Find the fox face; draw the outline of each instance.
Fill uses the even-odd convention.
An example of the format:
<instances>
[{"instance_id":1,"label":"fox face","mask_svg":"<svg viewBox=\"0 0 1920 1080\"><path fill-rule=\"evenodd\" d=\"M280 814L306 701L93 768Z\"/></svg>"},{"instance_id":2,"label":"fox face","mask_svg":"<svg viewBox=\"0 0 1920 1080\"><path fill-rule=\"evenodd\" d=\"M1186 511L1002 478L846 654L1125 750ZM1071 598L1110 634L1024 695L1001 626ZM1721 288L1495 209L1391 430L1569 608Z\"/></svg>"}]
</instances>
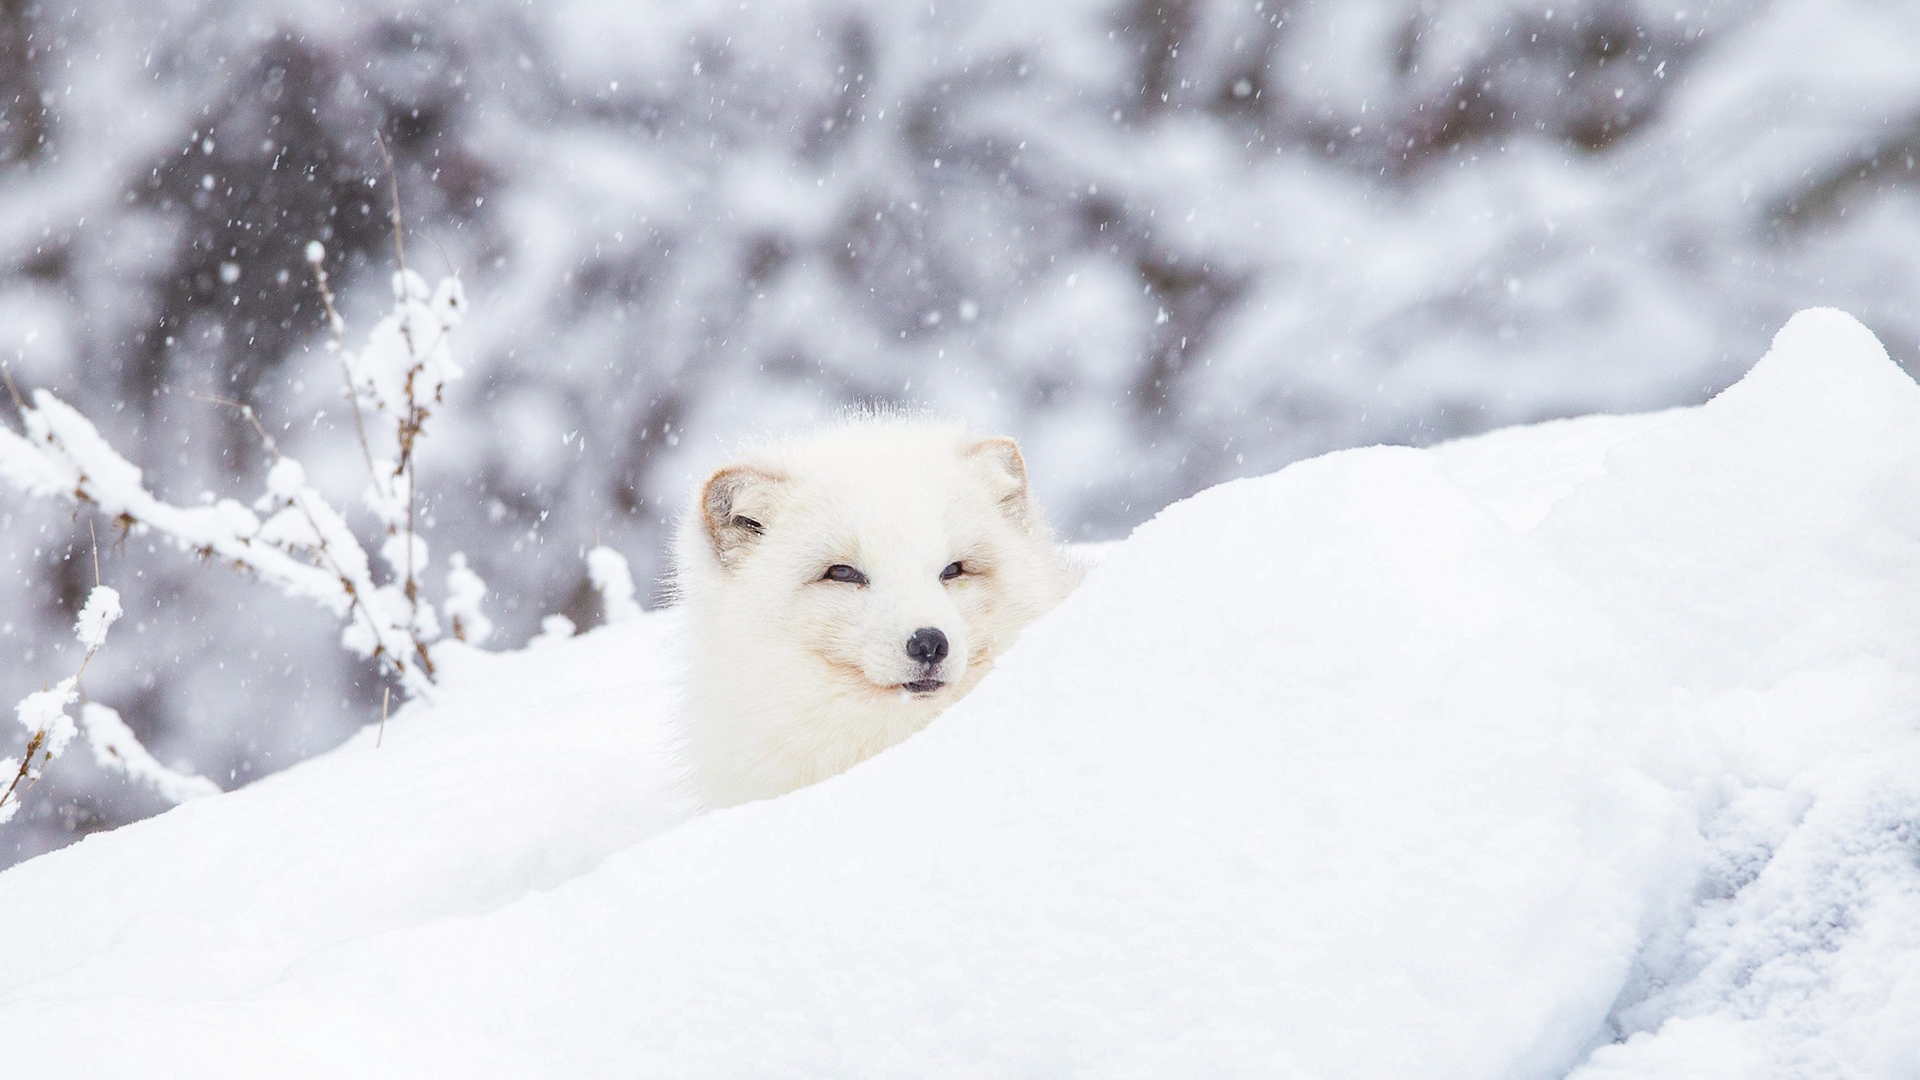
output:
<instances>
[{"instance_id":1,"label":"fox face","mask_svg":"<svg viewBox=\"0 0 1920 1080\"><path fill-rule=\"evenodd\" d=\"M714 472L700 488L676 550L676 585L694 623L691 743L699 768L726 775L786 768L816 780L905 737L974 687L1021 628L1059 599L1078 575L1058 557L1031 500L1024 459L1012 439L972 435L957 425L892 421L852 424L760 450ZM749 786L790 788L799 784L759 779Z\"/></svg>"},{"instance_id":2,"label":"fox face","mask_svg":"<svg viewBox=\"0 0 1920 1080\"><path fill-rule=\"evenodd\" d=\"M1026 469L1012 440L989 439L884 461L841 456L831 447L818 448L814 459L783 470L745 464L718 470L704 487L700 505L708 542L727 579L723 588L752 602L738 617L761 622L765 632L818 659L825 675L844 681L847 693L952 699L976 682L992 652L998 580L1029 538Z\"/></svg>"}]
</instances>

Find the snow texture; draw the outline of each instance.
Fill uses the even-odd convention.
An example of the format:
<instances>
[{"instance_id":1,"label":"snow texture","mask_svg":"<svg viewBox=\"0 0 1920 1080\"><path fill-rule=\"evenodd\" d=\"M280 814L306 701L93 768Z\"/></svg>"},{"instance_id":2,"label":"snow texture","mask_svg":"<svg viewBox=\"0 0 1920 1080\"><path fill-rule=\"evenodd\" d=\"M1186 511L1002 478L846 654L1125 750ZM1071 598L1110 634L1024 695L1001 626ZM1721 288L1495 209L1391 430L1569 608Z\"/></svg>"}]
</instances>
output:
<instances>
[{"instance_id":1,"label":"snow texture","mask_svg":"<svg viewBox=\"0 0 1920 1080\"><path fill-rule=\"evenodd\" d=\"M1215 488L1167 509L1105 555L1076 595L1026 633L989 680L920 735L841 776L787 797L690 818L673 795L674 613L657 613L497 657L449 646L441 698L286 773L77 844L0 874L0 909L25 926L0 974L0 1037L23 1076L398 1076L1283 1076L1503 1078L1910 1078L1920 1052L1920 448L1920 391L1849 316L1821 309L1796 316L1745 379L1701 408L1543 424L1436 447L1344 451Z\"/></svg>"}]
</instances>

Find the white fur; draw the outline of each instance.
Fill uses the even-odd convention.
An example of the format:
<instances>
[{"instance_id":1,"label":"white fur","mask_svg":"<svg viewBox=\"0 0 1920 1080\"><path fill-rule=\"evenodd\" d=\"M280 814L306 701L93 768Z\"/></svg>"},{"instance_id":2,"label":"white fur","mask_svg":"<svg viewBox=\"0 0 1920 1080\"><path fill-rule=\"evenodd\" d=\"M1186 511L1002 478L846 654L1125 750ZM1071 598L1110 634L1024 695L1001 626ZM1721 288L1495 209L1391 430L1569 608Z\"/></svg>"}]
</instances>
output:
<instances>
[{"instance_id":1,"label":"white fur","mask_svg":"<svg viewBox=\"0 0 1920 1080\"><path fill-rule=\"evenodd\" d=\"M1024 463L1011 440L980 437L957 424L868 418L748 452L704 483L680 527L675 550L674 591L686 612L691 666L685 740L697 795L711 807L775 796L833 775L909 736L974 687L1024 627L1059 602L1079 580L1080 570L1059 553L1028 492ZM944 632L951 652L932 674L946 683L940 690L917 694L901 688L930 674L905 648L911 635L923 627ZM824 578L836 563L861 571L865 585ZM943 582L942 570L958 560L967 572Z\"/></svg>"}]
</instances>

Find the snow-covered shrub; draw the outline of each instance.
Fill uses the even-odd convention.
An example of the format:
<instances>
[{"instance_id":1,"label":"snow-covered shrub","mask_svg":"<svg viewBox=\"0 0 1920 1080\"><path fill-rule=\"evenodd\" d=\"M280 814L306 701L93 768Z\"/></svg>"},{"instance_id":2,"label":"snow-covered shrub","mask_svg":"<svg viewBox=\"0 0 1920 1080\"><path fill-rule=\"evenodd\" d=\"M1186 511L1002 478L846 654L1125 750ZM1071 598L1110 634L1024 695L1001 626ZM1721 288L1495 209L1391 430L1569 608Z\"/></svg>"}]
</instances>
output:
<instances>
[{"instance_id":1,"label":"snow-covered shrub","mask_svg":"<svg viewBox=\"0 0 1920 1080\"><path fill-rule=\"evenodd\" d=\"M232 564L290 596L317 604L342 623L341 643L354 654L373 661L410 696L427 695L435 681L431 645L442 636L442 614L421 593L430 551L417 526L416 463L428 416L459 371L449 341L467 306L458 278L448 276L435 289L403 264L393 278L394 310L375 325L362 349L348 349L329 287L323 246L315 240L305 250L329 318L328 350L337 356L368 480L364 501L381 536L379 574L345 516L312 486L300 461L285 455L249 404L226 401L254 425L270 464L263 493L249 507L229 497L186 508L164 502L148 489L141 470L115 451L87 418L44 388L15 401L25 434L0 427L0 477L27 495L64 499L95 511L129 535L156 534L183 551ZM64 709L77 698L78 675L27 697L17 711L29 739L23 758L0 761L0 773L15 777L0 798L0 821L18 808L6 798L62 751L76 730ZM204 793L199 778L178 776L158 765L115 711L89 703L82 714L98 764L147 781L168 797ZM491 627L480 606L487 587L457 552L447 579L446 622L457 637L479 641ZM80 616L77 633L86 650L82 671L105 640L106 627L123 613L116 591L96 586Z\"/></svg>"},{"instance_id":2,"label":"snow-covered shrub","mask_svg":"<svg viewBox=\"0 0 1920 1080\"><path fill-rule=\"evenodd\" d=\"M25 436L0 428L0 476L29 495L64 498L94 509L131 534L155 532L183 550L232 563L292 596L319 604L343 622L342 643L357 655L375 660L409 693L424 694L434 681L429 645L442 634L435 606L421 599L420 580L428 565L428 545L416 529L415 456L429 410L441 402L446 381L461 374L451 355L450 336L467 306L458 279L450 276L434 289L405 267L394 275L394 310L373 328L363 349L349 351L342 342L344 323L334 312L323 268L324 250L316 241L307 248L327 303L334 338L328 346L338 357L369 480L364 500L384 538L379 550L385 573L377 579L371 561L343 515L310 483L300 462L285 455L263 425L256 430L271 461L265 492L248 507L228 497L195 508L170 505L148 491L141 471L112 448L88 419L46 390L34 390L31 404L18 402ZM460 558L448 587L471 624L484 586ZM252 406L228 401L257 424Z\"/></svg>"}]
</instances>

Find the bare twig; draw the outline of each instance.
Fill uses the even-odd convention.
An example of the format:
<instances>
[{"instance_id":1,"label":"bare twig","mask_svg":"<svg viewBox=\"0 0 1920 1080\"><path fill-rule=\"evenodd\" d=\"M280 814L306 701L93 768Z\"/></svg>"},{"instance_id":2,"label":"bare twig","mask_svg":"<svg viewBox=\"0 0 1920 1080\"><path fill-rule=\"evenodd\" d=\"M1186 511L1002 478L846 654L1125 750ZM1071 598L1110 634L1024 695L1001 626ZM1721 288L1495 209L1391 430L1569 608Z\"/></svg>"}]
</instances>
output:
<instances>
[{"instance_id":1,"label":"bare twig","mask_svg":"<svg viewBox=\"0 0 1920 1080\"><path fill-rule=\"evenodd\" d=\"M42 730L34 733L30 738L27 748L15 773L4 792L0 792L0 808L4 808L22 780L30 775L35 754L40 750L45 740L46 731ZM29 783L29 791L33 784ZM20 796L24 798L25 792Z\"/></svg>"},{"instance_id":2,"label":"bare twig","mask_svg":"<svg viewBox=\"0 0 1920 1080\"><path fill-rule=\"evenodd\" d=\"M231 408L237 411L255 429L265 448L276 461L282 457L274 440L259 419L255 410L249 405L240 401L218 395L195 391L176 391L171 387L163 386L162 390L169 393L181 392L190 398Z\"/></svg>"},{"instance_id":3,"label":"bare twig","mask_svg":"<svg viewBox=\"0 0 1920 1080\"><path fill-rule=\"evenodd\" d=\"M418 604L418 590L414 564L414 542L416 523L416 509L417 503L414 490L417 476L417 468L409 452L407 467L408 498L406 532L406 549L405 592L410 602L417 608Z\"/></svg>"},{"instance_id":4,"label":"bare twig","mask_svg":"<svg viewBox=\"0 0 1920 1080\"><path fill-rule=\"evenodd\" d=\"M445 248L435 237L432 233L428 233L423 236L435 249L441 258L446 270L446 277L458 277L458 272Z\"/></svg>"},{"instance_id":5,"label":"bare twig","mask_svg":"<svg viewBox=\"0 0 1920 1080\"><path fill-rule=\"evenodd\" d=\"M390 687L383 687L383 698L381 720L376 739L376 750L383 746L384 730L389 712L390 702Z\"/></svg>"},{"instance_id":6,"label":"bare twig","mask_svg":"<svg viewBox=\"0 0 1920 1080\"><path fill-rule=\"evenodd\" d=\"M376 128L374 134L383 162L389 184L390 206L390 220L393 231L397 262L402 274L406 269L404 251L401 207L394 161L383 133Z\"/></svg>"},{"instance_id":7,"label":"bare twig","mask_svg":"<svg viewBox=\"0 0 1920 1080\"><path fill-rule=\"evenodd\" d=\"M3 380L17 410L23 413L26 411L27 406L11 374L9 367L5 363L0 363L0 380Z\"/></svg>"},{"instance_id":8,"label":"bare twig","mask_svg":"<svg viewBox=\"0 0 1920 1080\"><path fill-rule=\"evenodd\" d=\"M377 473L359 403L358 393L353 383L352 373L347 363L345 343L342 336L344 321L338 313L330 287L329 277L324 266L324 250L316 242L309 246L309 260L315 274L316 287L321 296L326 313L333 350L340 361L348 402L360 448L370 476Z\"/></svg>"}]
</instances>

